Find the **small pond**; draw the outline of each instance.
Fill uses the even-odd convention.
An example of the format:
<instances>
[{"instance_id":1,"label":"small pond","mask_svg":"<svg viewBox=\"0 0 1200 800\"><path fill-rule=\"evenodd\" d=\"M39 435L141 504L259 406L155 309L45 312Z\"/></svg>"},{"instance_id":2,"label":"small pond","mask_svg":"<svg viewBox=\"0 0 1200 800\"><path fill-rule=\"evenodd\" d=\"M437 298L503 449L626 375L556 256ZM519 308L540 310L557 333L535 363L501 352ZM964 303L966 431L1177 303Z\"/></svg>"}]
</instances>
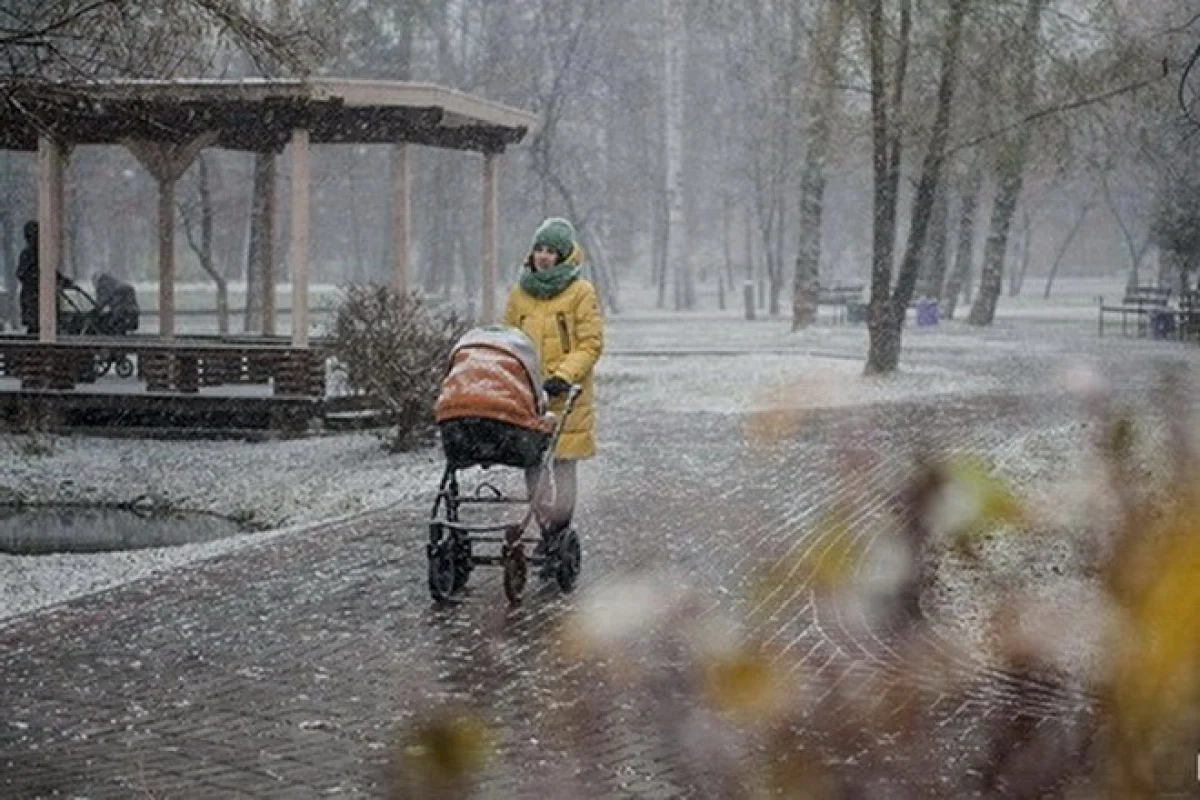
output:
<instances>
[{"instance_id":1,"label":"small pond","mask_svg":"<svg viewBox=\"0 0 1200 800\"><path fill-rule=\"evenodd\" d=\"M216 540L245 532L239 524L223 517L200 513L161 513L147 514L124 508L70 507L0 507L0 552L21 555L42 555L54 553L89 553L172 546Z\"/></svg>"}]
</instances>

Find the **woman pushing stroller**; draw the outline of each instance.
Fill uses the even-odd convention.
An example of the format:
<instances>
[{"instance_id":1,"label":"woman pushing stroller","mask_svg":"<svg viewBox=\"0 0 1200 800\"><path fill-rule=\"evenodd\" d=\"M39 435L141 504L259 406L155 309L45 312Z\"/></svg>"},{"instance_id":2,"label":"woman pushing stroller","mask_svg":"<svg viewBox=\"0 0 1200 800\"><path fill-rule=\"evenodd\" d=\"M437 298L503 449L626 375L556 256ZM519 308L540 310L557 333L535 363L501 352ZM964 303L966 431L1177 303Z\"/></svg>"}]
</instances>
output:
<instances>
[{"instance_id":1,"label":"woman pushing stroller","mask_svg":"<svg viewBox=\"0 0 1200 800\"><path fill-rule=\"evenodd\" d=\"M530 497L539 499L534 508L546 543L571 526L577 495L577 462L595 455L594 368L603 350L603 319L594 285L580 275L583 255L573 225L564 218L548 218L538 227L519 279L508 296L504 324L522 330L533 343L539 356L544 390L550 398L550 410L560 414L571 386L578 385L581 390L566 420L554 454L553 488L537 486L538 470L527 470L526 476Z\"/></svg>"}]
</instances>

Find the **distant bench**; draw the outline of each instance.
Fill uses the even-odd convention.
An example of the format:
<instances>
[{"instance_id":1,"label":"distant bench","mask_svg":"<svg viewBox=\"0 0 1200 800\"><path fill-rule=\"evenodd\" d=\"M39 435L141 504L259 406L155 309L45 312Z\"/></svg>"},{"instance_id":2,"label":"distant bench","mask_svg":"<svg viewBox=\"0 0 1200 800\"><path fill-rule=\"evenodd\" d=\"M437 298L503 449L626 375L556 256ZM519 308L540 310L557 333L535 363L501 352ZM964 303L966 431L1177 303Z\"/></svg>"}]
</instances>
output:
<instances>
[{"instance_id":1,"label":"distant bench","mask_svg":"<svg viewBox=\"0 0 1200 800\"><path fill-rule=\"evenodd\" d=\"M864 299L865 283L835 283L831 285L818 287L818 305L830 305L836 307L836 321L841 322L858 323L865 322L866 316L866 303Z\"/></svg>"},{"instance_id":2,"label":"distant bench","mask_svg":"<svg viewBox=\"0 0 1200 800\"><path fill-rule=\"evenodd\" d=\"M1128 318L1133 317L1135 335L1142 336L1149 333L1152 313L1170 314L1168 307L1171 292L1169 288L1150 286L1138 286L1127 289L1120 305L1105 305L1102 297L1099 309L1098 336L1104 336L1106 315L1119 315L1121 320L1121 335L1128 335Z\"/></svg>"}]
</instances>

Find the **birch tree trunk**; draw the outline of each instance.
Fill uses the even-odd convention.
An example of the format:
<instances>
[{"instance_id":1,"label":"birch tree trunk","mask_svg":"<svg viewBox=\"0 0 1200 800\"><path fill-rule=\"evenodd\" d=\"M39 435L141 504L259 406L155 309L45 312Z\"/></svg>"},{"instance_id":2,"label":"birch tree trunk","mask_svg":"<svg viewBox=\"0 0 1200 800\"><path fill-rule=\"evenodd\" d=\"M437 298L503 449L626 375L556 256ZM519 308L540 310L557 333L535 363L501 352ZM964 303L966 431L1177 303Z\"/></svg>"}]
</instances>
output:
<instances>
[{"instance_id":1,"label":"birch tree trunk","mask_svg":"<svg viewBox=\"0 0 1200 800\"><path fill-rule=\"evenodd\" d=\"M953 319L961 295L969 303L975 241L975 221L979 197L982 187L982 159L977 152L970 167L961 192L955 258L952 272L943 294L946 319Z\"/></svg>"},{"instance_id":2,"label":"birch tree trunk","mask_svg":"<svg viewBox=\"0 0 1200 800\"><path fill-rule=\"evenodd\" d=\"M816 321L817 313L821 233L825 184L825 162L828 154L838 75L838 61L844 21L844 0L827 0L818 31L810 50L807 116L810 122L806 152L802 169L799 199L799 246L794 271L792 331L804 328Z\"/></svg>"},{"instance_id":3,"label":"birch tree trunk","mask_svg":"<svg viewBox=\"0 0 1200 800\"><path fill-rule=\"evenodd\" d=\"M996 307L1003 285L1003 270L1012 218L1023 187L1023 177L1031 139L1032 127L1021 124L1003 148L997 169L997 194L993 205L988 237L985 246L979 291L972 306L968 319L969 324L977 326L991 325L994 320ZM1017 57L1016 75L1019 82L1014 104L1014 109L1027 109L1033 103L1036 86L1036 52L1038 45L1041 17L1047 0L1029 0L1022 24L1021 49Z\"/></svg>"},{"instance_id":4,"label":"birch tree trunk","mask_svg":"<svg viewBox=\"0 0 1200 800\"><path fill-rule=\"evenodd\" d=\"M1021 228L1019 238L1019 245L1016 249L1019 254L1017 267L1012 273L1009 284L1009 297L1019 297L1032 257L1032 246L1033 224L1029 208L1023 208L1021 215Z\"/></svg>"},{"instance_id":5,"label":"birch tree trunk","mask_svg":"<svg viewBox=\"0 0 1200 800\"><path fill-rule=\"evenodd\" d=\"M666 243L667 267L671 272L674 291L674 306L677 311L687 308L687 287L690 282L686 234L683 176L684 92L685 0L663 0L665 93L666 161L666 198L667 210Z\"/></svg>"}]
</instances>

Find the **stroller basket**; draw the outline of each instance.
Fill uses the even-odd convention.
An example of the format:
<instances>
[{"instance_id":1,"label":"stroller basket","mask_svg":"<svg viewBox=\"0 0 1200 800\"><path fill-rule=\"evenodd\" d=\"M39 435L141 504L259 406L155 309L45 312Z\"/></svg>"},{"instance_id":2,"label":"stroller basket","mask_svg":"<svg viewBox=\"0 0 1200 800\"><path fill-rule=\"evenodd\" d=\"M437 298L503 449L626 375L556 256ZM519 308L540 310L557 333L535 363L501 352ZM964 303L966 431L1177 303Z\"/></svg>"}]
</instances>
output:
<instances>
[{"instance_id":1,"label":"stroller basket","mask_svg":"<svg viewBox=\"0 0 1200 800\"><path fill-rule=\"evenodd\" d=\"M458 418L441 423L440 428L443 451L451 468L458 469L476 465L500 465L526 469L537 467L550 440L550 434L519 427L498 420L483 418Z\"/></svg>"},{"instance_id":2,"label":"stroller basket","mask_svg":"<svg viewBox=\"0 0 1200 800\"><path fill-rule=\"evenodd\" d=\"M531 342L518 330L498 327L474 329L463 336L452 351L450 363L435 409L446 460L456 469L477 465L502 465L527 468L538 466L553 433L555 418L546 411L545 400L540 385L536 353Z\"/></svg>"}]
</instances>

